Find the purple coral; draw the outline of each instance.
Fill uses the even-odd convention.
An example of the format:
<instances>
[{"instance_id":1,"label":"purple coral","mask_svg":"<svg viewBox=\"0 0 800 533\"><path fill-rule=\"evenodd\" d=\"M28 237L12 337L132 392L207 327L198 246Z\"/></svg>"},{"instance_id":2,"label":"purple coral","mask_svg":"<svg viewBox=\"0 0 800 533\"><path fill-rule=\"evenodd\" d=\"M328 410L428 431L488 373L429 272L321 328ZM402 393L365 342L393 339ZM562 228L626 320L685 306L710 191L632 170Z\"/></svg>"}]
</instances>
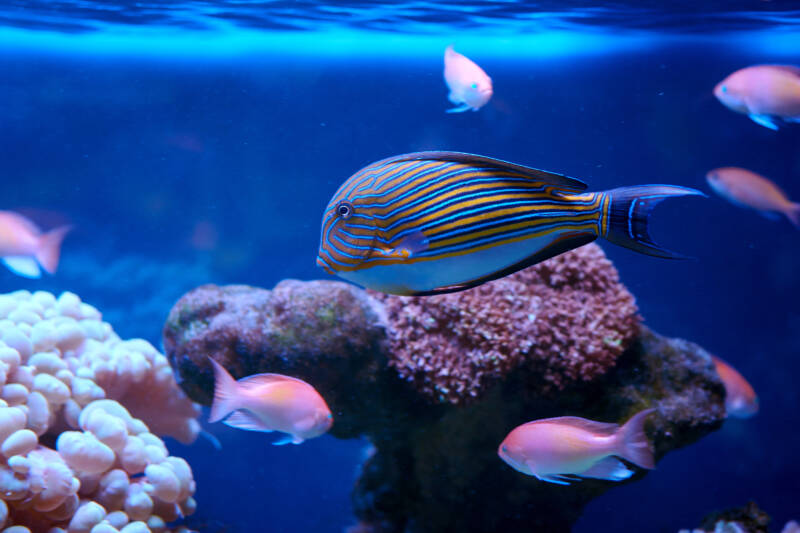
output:
<instances>
[{"instance_id":1,"label":"purple coral","mask_svg":"<svg viewBox=\"0 0 800 533\"><path fill-rule=\"evenodd\" d=\"M394 296L372 293L386 304L391 346L390 366L426 396L437 401L459 404L472 400L512 370L523 366L535 369L539 387L560 389L573 382L590 380L608 370L637 335L640 323L634 298L620 282L617 271L597 244L590 244L500 279L463 292L423 298Z\"/></svg>"}]
</instances>

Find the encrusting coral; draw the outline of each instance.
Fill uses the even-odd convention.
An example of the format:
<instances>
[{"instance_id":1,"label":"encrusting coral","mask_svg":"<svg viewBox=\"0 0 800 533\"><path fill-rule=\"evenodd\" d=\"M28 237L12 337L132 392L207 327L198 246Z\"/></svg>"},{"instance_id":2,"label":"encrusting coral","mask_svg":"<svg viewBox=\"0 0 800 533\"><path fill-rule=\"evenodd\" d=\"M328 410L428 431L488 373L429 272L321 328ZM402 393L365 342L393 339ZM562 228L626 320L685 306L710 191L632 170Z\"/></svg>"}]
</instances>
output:
<instances>
[{"instance_id":1,"label":"encrusting coral","mask_svg":"<svg viewBox=\"0 0 800 533\"><path fill-rule=\"evenodd\" d=\"M510 276L458 294L414 299L378 295L341 282L283 280L272 290L241 286L201 286L182 297L173 308L164 327L164 350L181 376L181 386L197 402L210 403L214 383L207 357L211 356L238 378L262 371L296 376L311 384L324 397L335 417L330 434L337 438L367 437L374 447L362 466L351 497L360 523L352 530L382 533L568 531L589 501L618 483L592 479L557 488L511 469L497 457L497 446L511 429L530 420L568 415L618 424L644 408L655 408L645 428L658 460L670 451L693 442L723 425L725 390L706 351L690 342L662 337L640 324L632 297L619 282L616 271L597 246L587 245ZM647 474L639 471L627 483Z\"/></svg>"},{"instance_id":2,"label":"encrusting coral","mask_svg":"<svg viewBox=\"0 0 800 533\"><path fill-rule=\"evenodd\" d=\"M606 372L636 336L640 322L634 298L620 282L616 270L597 245L590 244L471 290L425 298L393 296L369 291L386 304L391 345L391 364L401 376L430 398L455 404L472 400L511 371L521 366L538 365L541 369L531 387L561 389L574 381L588 381Z\"/></svg>"},{"instance_id":3,"label":"encrusting coral","mask_svg":"<svg viewBox=\"0 0 800 533\"><path fill-rule=\"evenodd\" d=\"M20 291L0 296L0 502L0 527L10 526L3 532L138 533L170 531L165 524L195 511L194 498L195 484L190 467L183 459L170 456L162 440L152 432L169 435L184 442L192 442L198 434L197 409L176 384L166 358L144 340L121 341L97 310L69 292L56 299L51 293Z\"/></svg>"}]
</instances>

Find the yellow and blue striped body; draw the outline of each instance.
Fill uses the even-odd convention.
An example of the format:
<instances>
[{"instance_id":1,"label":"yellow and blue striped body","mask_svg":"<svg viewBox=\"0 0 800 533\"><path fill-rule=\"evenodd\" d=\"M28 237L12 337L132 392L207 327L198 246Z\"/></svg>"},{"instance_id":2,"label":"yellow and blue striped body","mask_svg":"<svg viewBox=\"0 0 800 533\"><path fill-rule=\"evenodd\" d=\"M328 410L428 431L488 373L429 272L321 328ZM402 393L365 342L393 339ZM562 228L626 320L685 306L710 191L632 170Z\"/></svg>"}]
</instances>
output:
<instances>
[{"instance_id":1,"label":"yellow and blue striped body","mask_svg":"<svg viewBox=\"0 0 800 533\"><path fill-rule=\"evenodd\" d=\"M612 223L617 217L612 209L612 192L587 193L582 182L568 177L483 157L451 152L423 152L390 158L369 165L348 179L332 198L323 216L320 248L317 263L329 272L373 289L395 294L424 295L462 290L505 275L591 241L600 236L607 237ZM632 236L637 228L630 224L629 231Z\"/></svg>"}]
</instances>

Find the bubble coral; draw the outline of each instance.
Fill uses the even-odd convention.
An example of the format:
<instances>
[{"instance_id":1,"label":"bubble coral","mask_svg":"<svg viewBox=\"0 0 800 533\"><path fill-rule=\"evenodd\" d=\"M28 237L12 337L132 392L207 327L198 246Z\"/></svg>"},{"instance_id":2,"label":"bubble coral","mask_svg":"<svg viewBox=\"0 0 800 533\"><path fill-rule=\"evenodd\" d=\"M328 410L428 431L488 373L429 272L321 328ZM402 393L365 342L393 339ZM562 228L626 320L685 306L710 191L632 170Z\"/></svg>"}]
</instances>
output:
<instances>
[{"instance_id":1,"label":"bubble coral","mask_svg":"<svg viewBox=\"0 0 800 533\"><path fill-rule=\"evenodd\" d=\"M561 389L575 381L588 381L606 372L637 335L640 322L634 298L620 282L617 271L597 245L591 244L560 255L511 275L467 291L424 298L394 296L371 292L385 303L388 316L392 366L421 392L436 401L460 404L474 399L512 370L522 366L539 368L536 385L541 389Z\"/></svg>"},{"instance_id":2,"label":"bubble coral","mask_svg":"<svg viewBox=\"0 0 800 533\"><path fill-rule=\"evenodd\" d=\"M75 294L64 293L58 298L49 293L20 291L0 296L0 498L0 528L10 526L3 532L136 533L168 531L165 524L193 512L195 484L189 465L182 459L170 456L162 440L152 432L167 434L187 443L194 440L198 434L197 408L177 386L165 357L144 340L122 341L94 308L82 302Z\"/></svg>"}]
</instances>

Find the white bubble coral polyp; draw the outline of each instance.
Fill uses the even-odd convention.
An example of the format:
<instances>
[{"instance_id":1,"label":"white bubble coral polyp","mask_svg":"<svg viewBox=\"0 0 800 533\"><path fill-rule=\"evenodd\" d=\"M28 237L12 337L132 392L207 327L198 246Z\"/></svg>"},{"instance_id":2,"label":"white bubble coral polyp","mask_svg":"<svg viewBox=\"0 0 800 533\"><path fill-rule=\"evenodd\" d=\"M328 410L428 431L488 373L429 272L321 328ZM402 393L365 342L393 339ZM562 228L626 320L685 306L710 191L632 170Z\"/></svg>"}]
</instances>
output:
<instances>
[{"instance_id":1,"label":"white bubble coral polyp","mask_svg":"<svg viewBox=\"0 0 800 533\"><path fill-rule=\"evenodd\" d=\"M195 484L190 466L182 459L170 456L159 435L169 435L187 444L195 440L200 428L196 418L199 411L177 385L166 358L143 339L122 341L94 308L82 302L75 294L65 293L57 298L49 293L20 291L0 296L0 498L0 528L1 532L96 533L161 533L170 531L165 524L195 511Z\"/></svg>"}]
</instances>

